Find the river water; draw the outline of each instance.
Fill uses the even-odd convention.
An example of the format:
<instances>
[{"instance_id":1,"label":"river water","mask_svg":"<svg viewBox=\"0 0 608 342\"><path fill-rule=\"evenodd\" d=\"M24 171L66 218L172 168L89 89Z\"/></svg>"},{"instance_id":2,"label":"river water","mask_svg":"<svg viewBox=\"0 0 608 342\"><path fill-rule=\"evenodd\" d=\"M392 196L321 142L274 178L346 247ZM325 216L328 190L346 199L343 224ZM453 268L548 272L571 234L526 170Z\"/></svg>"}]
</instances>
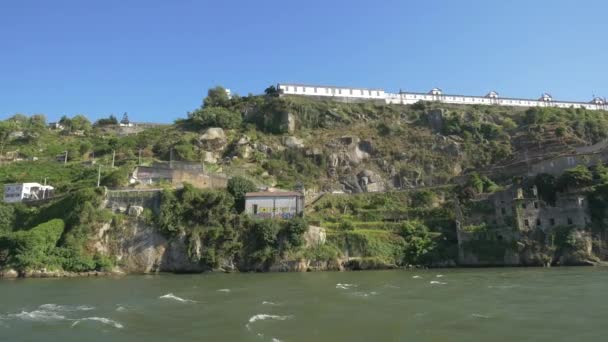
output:
<instances>
[{"instance_id":1,"label":"river water","mask_svg":"<svg viewBox=\"0 0 608 342\"><path fill-rule=\"evenodd\" d=\"M132 276L117 278L42 279L0 280L0 341L341 341L587 341L608 339L608 268L582 268L532 268L477 269L301 273Z\"/></svg>"}]
</instances>

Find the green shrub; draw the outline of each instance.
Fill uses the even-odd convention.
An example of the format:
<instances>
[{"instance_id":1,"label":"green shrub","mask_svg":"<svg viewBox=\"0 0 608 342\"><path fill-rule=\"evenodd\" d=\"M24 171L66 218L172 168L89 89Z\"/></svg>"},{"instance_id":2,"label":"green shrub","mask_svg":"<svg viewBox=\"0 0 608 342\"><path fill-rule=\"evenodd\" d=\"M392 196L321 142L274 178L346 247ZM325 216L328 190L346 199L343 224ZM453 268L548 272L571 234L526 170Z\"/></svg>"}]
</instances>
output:
<instances>
[{"instance_id":1,"label":"green shrub","mask_svg":"<svg viewBox=\"0 0 608 342\"><path fill-rule=\"evenodd\" d=\"M49 257L53 252L64 230L65 226L63 220L58 219L54 219L39 225L29 230L17 231L12 233L7 236L8 240L5 244L9 245L10 263L15 267L22 270L46 267L49 262Z\"/></svg>"},{"instance_id":2,"label":"green shrub","mask_svg":"<svg viewBox=\"0 0 608 342\"><path fill-rule=\"evenodd\" d=\"M235 199L238 211L241 212L244 210L245 202L245 194L248 192L253 192L257 190L256 185L250 180L246 178L240 176L237 176L230 178L227 184L227 190Z\"/></svg>"}]
</instances>

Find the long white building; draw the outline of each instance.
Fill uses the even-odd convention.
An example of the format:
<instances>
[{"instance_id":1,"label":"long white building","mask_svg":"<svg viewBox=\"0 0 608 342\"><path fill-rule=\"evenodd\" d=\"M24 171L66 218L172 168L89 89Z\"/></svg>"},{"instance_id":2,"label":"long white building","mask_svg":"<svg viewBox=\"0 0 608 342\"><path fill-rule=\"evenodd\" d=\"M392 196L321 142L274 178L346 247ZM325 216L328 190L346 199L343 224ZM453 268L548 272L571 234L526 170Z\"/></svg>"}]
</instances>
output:
<instances>
[{"instance_id":1,"label":"long white building","mask_svg":"<svg viewBox=\"0 0 608 342\"><path fill-rule=\"evenodd\" d=\"M42 185L38 183L19 183L15 184L4 184L4 202L9 203L14 203L26 201L33 201L45 199L53 197L54 193L54 187L46 185Z\"/></svg>"},{"instance_id":2,"label":"long white building","mask_svg":"<svg viewBox=\"0 0 608 342\"><path fill-rule=\"evenodd\" d=\"M545 93L538 99L531 99L500 97L494 90L483 96L473 96L446 94L439 88L434 88L426 93L407 92L401 91L397 93L388 93L378 88L359 88L327 86L285 83L278 83L277 88L282 95L294 95L324 97L334 98L338 100L349 101L368 100L383 101L388 104L412 104L422 101L433 101L452 104L485 105L492 105L522 107L535 107L584 108L592 110L608 110L608 102L605 98L595 97L591 102L579 102L554 100L550 94Z\"/></svg>"}]
</instances>

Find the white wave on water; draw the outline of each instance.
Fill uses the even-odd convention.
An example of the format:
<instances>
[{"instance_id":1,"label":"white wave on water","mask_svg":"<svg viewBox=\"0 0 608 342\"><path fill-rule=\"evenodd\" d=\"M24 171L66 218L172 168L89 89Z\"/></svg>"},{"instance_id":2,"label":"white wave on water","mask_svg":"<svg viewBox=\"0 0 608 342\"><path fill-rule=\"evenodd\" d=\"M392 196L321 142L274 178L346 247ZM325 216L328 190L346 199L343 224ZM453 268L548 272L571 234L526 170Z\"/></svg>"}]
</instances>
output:
<instances>
[{"instance_id":1,"label":"white wave on water","mask_svg":"<svg viewBox=\"0 0 608 342\"><path fill-rule=\"evenodd\" d=\"M65 312L86 311L90 311L95 309L94 307L85 305L80 305L76 306L72 305L47 304L44 304L39 306L40 311L41 310L59 312Z\"/></svg>"},{"instance_id":2,"label":"white wave on water","mask_svg":"<svg viewBox=\"0 0 608 342\"><path fill-rule=\"evenodd\" d=\"M418 275L415 275L411 277L414 279L419 279L422 277Z\"/></svg>"},{"instance_id":3,"label":"white wave on water","mask_svg":"<svg viewBox=\"0 0 608 342\"><path fill-rule=\"evenodd\" d=\"M268 305L275 306L280 305L274 302L268 301L264 301L263 300L262 305Z\"/></svg>"},{"instance_id":4,"label":"white wave on water","mask_svg":"<svg viewBox=\"0 0 608 342\"><path fill-rule=\"evenodd\" d=\"M115 310L115 311L120 312L124 312L128 311L126 307L119 305L118 305L116 309Z\"/></svg>"},{"instance_id":5,"label":"white wave on water","mask_svg":"<svg viewBox=\"0 0 608 342\"><path fill-rule=\"evenodd\" d=\"M378 295L378 292L372 291L370 292L353 292L352 295L358 297L368 297Z\"/></svg>"},{"instance_id":6,"label":"white wave on water","mask_svg":"<svg viewBox=\"0 0 608 342\"><path fill-rule=\"evenodd\" d=\"M78 319L72 324L72 328L79 324L83 321L88 321L99 322L104 324L113 326L118 329L121 329L125 327L120 323L111 319L110 319L103 317L86 317L84 318Z\"/></svg>"},{"instance_id":7,"label":"white wave on water","mask_svg":"<svg viewBox=\"0 0 608 342\"><path fill-rule=\"evenodd\" d=\"M165 295L159 297L159 299L169 299L184 303L195 303L197 302L189 299L187 299L181 298L177 296L176 297L173 293L169 293Z\"/></svg>"},{"instance_id":8,"label":"white wave on water","mask_svg":"<svg viewBox=\"0 0 608 342\"><path fill-rule=\"evenodd\" d=\"M252 324L258 321L269 320L273 320L284 321L293 318L293 316L289 315L281 316L277 315L263 314L256 314L250 318L247 324L246 323L246 328L251 331L251 324Z\"/></svg>"},{"instance_id":9,"label":"white wave on water","mask_svg":"<svg viewBox=\"0 0 608 342\"><path fill-rule=\"evenodd\" d=\"M23 311L19 313L6 315L4 319L18 319L33 322L52 322L66 320L71 320L64 315L67 313L82 311L87 311L94 310L94 307L83 305L71 305L49 304L42 304L37 309L30 311Z\"/></svg>"},{"instance_id":10,"label":"white wave on water","mask_svg":"<svg viewBox=\"0 0 608 342\"><path fill-rule=\"evenodd\" d=\"M435 276L438 278L440 278L444 276L440 274L439 274Z\"/></svg>"},{"instance_id":11,"label":"white wave on water","mask_svg":"<svg viewBox=\"0 0 608 342\"><path fill-rule=\"evenodd\" d=\"M430 284L435 285L445 285L448 283L437 281L430 281Z\"/></svg>"},{"instance_id":12,"label":"white wave on water","mask_svg":"<svg viewBox=\"0 0 608 342\"><path fill-rule=\"evenodd\" d=\"M232 291L229 289L218 289L217 292L223 292L228 293Z\"/></svg>"},{"instance_id":13,"label":"white wave on water","mask_svg":"<svg viewBox=\"0 0 608 342\"><path fill-rule=\"evenodd\" d=\"M283 342L281 340L276 338L272 338L272 342Z\"/></svg>"},{"instance_id":14,"label":"white wave on water","mask_svg":"<svg viewBox=\"0 0 608 342\"><path fill-rule=\"evenodd\" d=\"M346 290L354 287L358 287L358 285L354 284L350 284L346 283L342 284L343 283L338 283L337 285L336 283L336 288L340 289L344 289Z\"/></svg>"},{"instance_id":15,"label":"white wave on water","mask_svg":"<svg viewBox=\"0 0 608 342\"><path fill-rule=\"evenodd\" d=\"M385 284L384 287L389 288L395 289L399 289L400 287L395 285L389 284Z\"/></svg>"},{"instance_id":16,"label":"white wave on water","mask_svg":"<svg viewBox=\"0 0 608 342\"><path fill-rule=\"evenodd\" d=\"M493 317L485 315L474 313L471 316L473 317L485 319L489 319Z\"/></svg>"},{"instance_id":17,"label":"white wave on water","mask_svg":"<svg viewBox=\"0 0 608 342\"><path fill-rule=\"evenodd\" d=\"M36 322L49 322L65 320L66 318L65 316L60 314L56 312L44 310L34 310L29 312L23 311L17 314L10 314L6 316L9 318L15 318L27 321Z\"/></svg>"}]
</instances>

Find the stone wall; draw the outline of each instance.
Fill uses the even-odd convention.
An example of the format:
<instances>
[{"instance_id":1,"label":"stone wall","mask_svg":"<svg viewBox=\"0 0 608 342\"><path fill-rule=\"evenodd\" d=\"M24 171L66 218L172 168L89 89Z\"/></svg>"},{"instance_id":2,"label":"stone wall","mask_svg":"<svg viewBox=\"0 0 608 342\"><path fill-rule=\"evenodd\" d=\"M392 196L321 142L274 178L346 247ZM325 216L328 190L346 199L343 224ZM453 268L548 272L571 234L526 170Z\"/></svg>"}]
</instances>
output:
<instances>
[{"instance_id":1,"label":"stone wall","mask_svg":"<svg viewBox=\"0 0 608 342\"><path fill-rule=\"evenodd\" d=\"M222 189L227 187L228 177L218 175L206 174L194 171L184 170L172 170L172 183L175 185L180 185L184 183L188 183L198 188L209 189Z\"/></svg>"},{"instance_id":2,"label":"stone wall","mask_svg":"<svg viewBox=\"0 0 608 342\"><path fill-rule=\"evenodd\" d=\"M194 165L191 166L183 164L179 164L174 168L168 168L160 166L138 166L133 174L133 181L138 181L143 184L155 184L161 181L166 181L176 186L180 186L187 182L197 188L210 189L221 189L227 187L228 177L218 174L209 174L205 173L199 168Z\"/></svg>"},{"instance_id":3,"label":"stone wall","mask_svg":"<svg viewBox=\"0 0 608 342\"><path fill-rule=\"evenodd\" d=\"M151 209L155 212L158 212L160 208L160 199L161 189L153 189L151 190L108 190L106 198L106 208L116 212L127 212L130 207L135 206Z\"/></svg>"}]
</instances>

